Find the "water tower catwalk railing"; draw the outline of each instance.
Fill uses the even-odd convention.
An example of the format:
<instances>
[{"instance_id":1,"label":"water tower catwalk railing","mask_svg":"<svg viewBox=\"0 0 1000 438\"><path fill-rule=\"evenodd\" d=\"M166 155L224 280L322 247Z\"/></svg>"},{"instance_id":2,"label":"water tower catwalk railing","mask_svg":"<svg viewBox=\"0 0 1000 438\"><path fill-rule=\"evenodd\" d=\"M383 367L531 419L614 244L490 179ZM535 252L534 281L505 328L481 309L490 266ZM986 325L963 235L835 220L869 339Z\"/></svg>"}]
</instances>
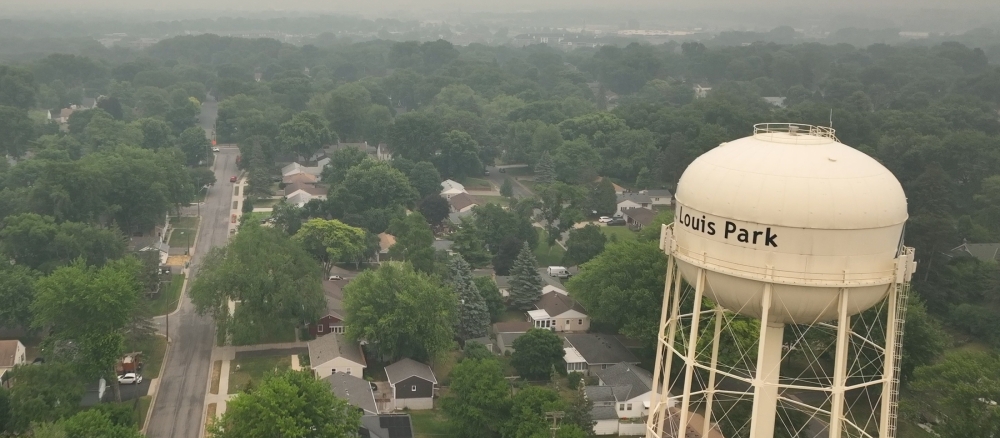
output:
<instances>
[{"instance_id":1,"label":"water tower catwalk railing","mask_svg":"<svg viewBox=\"0 0 1000 438\"><path fill-rule=\"evenodd\" d=\"M884 300L873 308L853 316L847 307L852 288L843 287L833 305L838 307L836 321L815 321L805 324L768 324L773 284L765 282L760 304L764 314L758 319L738 315L742 309L726 309L712 302L706 294L708 269L698 268L691 285L682 279L678 264L686 261L673 236L673 225L664 225L660 245L669 256L654 375L654 384L647 421L647 438L744 437L809 436L895 438L901 341L910 279L915 268L912 248L900 247L892 282Z\"/></svg>"}]
</instances>

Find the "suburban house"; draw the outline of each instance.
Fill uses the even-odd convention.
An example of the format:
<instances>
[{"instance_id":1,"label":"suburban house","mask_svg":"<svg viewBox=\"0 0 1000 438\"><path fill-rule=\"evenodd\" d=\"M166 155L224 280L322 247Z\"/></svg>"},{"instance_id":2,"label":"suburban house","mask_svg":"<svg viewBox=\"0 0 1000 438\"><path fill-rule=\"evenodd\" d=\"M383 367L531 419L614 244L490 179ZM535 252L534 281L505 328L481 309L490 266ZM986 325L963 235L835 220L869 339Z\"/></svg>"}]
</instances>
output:
<instances>
[{"instance_id":1,"label":"suburban house","mask_svg":"<svg viewBox=\"0 0 1000 438\"><path fill-rule=\"evenodd\" d=\"M157 252L159 257L159 266L165 266L169 257L170 253L170 247L168 243L160 241L158 240L138 250L140 252Z\"/></svg>"},{"instance_id":2,"label":"suburban house","mask_svg":"<svg viewBox=\"0 0 1000 438\"><path fill-rule=\"evenodd\" d=\"M301 185L315 185L319 180L319 176L306 173L298 173L282 177L282 183L286 185L298 184Z\"/></svg>"},{"instance_id":3,"label":"suburban house","mask_svg":"<svg viewBox=\"0 0 1000 438\"><path fill-rule=\"evenodd\" d=\"M393 157L392 152L388 145L384 143L380 143L376 148L376 158L381 161L391 161Z\"/></svg>"},{"instance_id":4,"label":"suburban house","mask_svg":"<svg viewBox=\"0 0 1000 438\"><path fill-rule=\"evenodd\" d=\"M438 382L432 369L427 365L408 358L407 357L385 367L386 375L392 391L395 410L407 409L416 410L428 410L434 408L433 400Z\"/></svg>"},{"instance_id":5,"label":"suburban house","mask_svg":"<svg viewBox=\"0 0 1000 438\"><path fill-rule=\"evenodd\" d=\"M311 369L319 376L327 376L337 372L357 376L361 376L367 364L360 346L357 342L351 342L343 334L332 334L325 336L321 336L308 342Z\"/></svg>"},{"instance_id":6,"label":"suburban house","mask_svg":"<svg viewBox=\"0 0 1000 438\"><path fill-rule=\"evenodd\" d=\"M26 350L24 345L18 340L0 340L0 386L9 387L7 383L6 373L18 365L26 363Z\"/></svg>"},{"instance_id":7,"label":"suburban house","mask_svg":"<svg viewBox=\"0 0 1000 438\"><path fill-rule=\"evenodd\" d=\"M616 216L620 216L623 211L630 208L651 208L652 202L649 196L645 194L632 192L617 195L617 211Z\"/></svg>"},{"instance_id":8,"label":"suburban house","mask_svg":"<svg viewBox=\"0 0 1000 438\"><path fill-rule=\"evenodd\" d=\"M525 334L525 332L501 332L496 334L496 354L502 354L513 353L514 351L513 344L516 339Z\"/></svg>"},{"instance_id":9,"label":"suburban house","mask_svg":"<svg viewBox=\"0 0 1000 438\"><path fill-rule=\"evenodd\" d=\"M529 320L532 322L533 328L548 328L558 332L586 332L590 326L590 320L584 308L575 300L564 293L553 290L543 294L535 304L536 309L527 312Z\"/></svg>"},{"instance_id":10,"label":"suburban house","mask_svg":"<svg viewBox=\"0 0 1000 438\"><path fill-rule=\"evenodd\" d=\"M603 334L565 334L564 339L564 358L567 372L577 371L587 375L594 375L598 372L622 362L632 365L639 365L639 360L615 336Z\"/></svg>"},{"instance_id":11,"label":"suburban house","mask_svg":"<svg viewBox=\"0 0 1000 438\"><path fill-rule=\"evenodd\" d=\"M636 229L640 229L651 224L657 213L647 208L628 208L621 212L623 217L628 225Z\"/></svg>"},{"instance_id":12,"label":"suburban house","mask_svg":"<svg viewBox=\"0 0 1000 438\"><path fill-rule=\"evenodd\" d=\"M344 322L343 298L342 285L335 281L329 281L324 279L323 284L325 299L327 304L325 310L320 318L316 323L309 326L310 333L314 338L329 334L343 334L345 329Z\"/></svg>"},{"instance_id":13,"label":"suburban house","mask_svg":"<svg viewBox=\"0 0 1000 438\"><path fill-rule=\"evenodd\" d=\"M496 347L495 352L498 354L513 353L513 342L519 337L534 327L532 323L528 321L507 321L493 324L492 329L496 339Z\"/></svg>"},{"instance_id":14,"label":"suburban house","mask_svg":"<svg viewBox=\"0 0 1000 438\"><path fill-rule=\"evenodd\" d=\"M467 193L464 185L449 179L441 182L442 190L440 194L447 199L449 199L453 196L464 193Z\"/></svg>"},{"instance_id":15,"label":"suburban house","mask_svg":"<svg viewBox=\"0 0 1000 438\"><path fill-rule=\"evenodd\" d=\"M85 110L89 109L93 109L97 107L97 98L92 98L86 97L82 99L79 108Z\"/></svg>"},{"instance_id":16,"label":"suburban house","mask_svg":"<svg viewBox=\"0 0 1000 438\"><path fill-rule=\"evenodd\" d=\"M568 295L568 292L560 287L549 284L550 285L543 286L542 291L542 296L551 292L560 294L564 295Z\"/></svg>"},{"instance_id":17,"label":"suburban house","mask_svg":"<svg viewBox=\"0 0 1000 438\"><path fill-rule=\"evenodd\" d=\"M495 276L494 279L501 294L503 298L509 297L510 283L510 276Z\"/></svg>"},{"instance_id":18,"label":"suburban house","mask_svg":"<svg viewBox=\"0 0 1000 438\"><path fill-rule=\"evenodd\" d=\"M656 189L652 190L642 190L638 193L644 194L650 197L651 203L653 205L672 205L673 201L673 194L669 190L661 189Z\"/></svg>"},{"instance_id":19,"label":"suburban house","mask_svg":"<svg viewBox=\"0 0 1000 438\"><path fill-rule=\"evenodd\" d=\"M1000 261L1000 243L966 243L952 249L944 254L951 258L966 257L973 257L985 262L988 261Z\"/></svg>"},{"instance_id":20,"label":"suburban house","mask_svg":"<svg viewBox=\"0 0 1000 438\"><path fill-rule=\"evenodd\" d=\"M332 374L321 378L331 386L331 391L339 398L346 400L349 404L358 408L366 415L377 415L379 414L373 391L369 382L357 376L340 372L336 372Z\"/></svg>"},{"instance_id":21,"label":"suburban house","mask_svg":"<svg viewBox=\"0 0 1000 438\"><path fill-rule=\"evenodd\" d=\"M283 177L303 173L307 173L318 177L321 175L323 168L327 166L330 162L330 158L324 158L318 161L317 161L315 166L309 166L294 162L283 167L282 172Z\"/></svg>"},{"instance_id":22,"label":"suburban house","mask_svg":"<svg viewBox=\"0 0 1000 438\"><path fill-rule=\"evenodd\" d=\"M460 213L468 211L481 203L474 197L464 192L453 195L448 200L450 207L450 212L455 213Z\"/></svg>"},{"instance_id":23,"label":"suburban house","mask_svg":"<svg viewBox=\"0 0 1000 438\"><path fill-rule=\"evenodd\" d=\"M320 188L310 184L298 183L294 183L286 186L284 190L286 202L301 207L313 199L326 200L328 189L324 188Z\"/></svg>"},{"instance_id":24,"label":"suburban house","mask_svg":"<svg viewBox=\"0 0 1000 438\"><path fill-rule=\"evenodd\" d=\"M387 259L389 252L390 248L396 244L396 238L392 235L385 232L378 234L379 242L379 250L376 254L376 263L380 263L383 259Z\"/></svg>"},{"instance_id":25,"label":"suburban house","mask_svg":"<svg viewBox=\"0 0 1000 438\"><path fill-rule=\"evenodd\" d=\"M359 438L414 438L413 425L409 414L380 414L378 415L366 415L361 417L361 426L358 434Z\"/></svg>"},{"instance_id":26,"label":"suburban house","mask_svg":"<svg viewBox=\"0 0 1000 438\"><path fill-rule=\"evenodd\" d=\"M644 423L626 419L644 419L649 413L653 387L652 375L647 371L636 366L624 363L619 363L597 373L599 385L585 387L586 398L593 403L591 414L595 424L595 435L641 435L645 433ZM669 408L675 407L677 401L668 395L667 403Z\"/></svg>"},{"instance_id":27,"label":"suburban house","mask_svg":"<svg viewBox=\"0 0 1000 438\"><path fill-rule=\"evenodd\" d=\"M452 240L441 239L436 237L433 243L431 244L435 251L444 251L451 255L452 253L451 249L454 243Z\"/></svg>"}]
</instances>

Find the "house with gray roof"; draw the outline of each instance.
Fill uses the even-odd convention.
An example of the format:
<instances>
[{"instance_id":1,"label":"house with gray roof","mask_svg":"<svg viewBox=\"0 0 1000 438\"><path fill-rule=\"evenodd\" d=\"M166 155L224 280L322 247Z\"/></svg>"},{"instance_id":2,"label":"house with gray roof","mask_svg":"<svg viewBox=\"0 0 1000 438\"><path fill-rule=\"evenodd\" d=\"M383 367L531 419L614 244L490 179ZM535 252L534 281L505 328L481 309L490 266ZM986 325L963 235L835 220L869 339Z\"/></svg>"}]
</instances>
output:
<instances>
[{"instance_id":1,"label":"house with gray roof","mask_svg":"<svg viewBox=\"0 0 1000 438\"><path fill-rule=\"evenodd\" d=\"M640 229L651 224L657 213L647 208L628 208L621 212L623 217L628 225L634 229Z\"/></svg>"},{"instance_id":2,"label":"house with gray roof","mask_svg":"<svg viewBox=\"0 0 1000 438\"><path fill-rule=\"evenodd\" d=\"M644 194L650 197L651 203L653 205L672 205L673 201L673 194L669 190L661 189L651 189L647 190L642 190L638 193Z\"/></svg>"},{"instance_id":3,"label":"house with gray roof","mask_svg":"<svg viewBox=\"0 0 1000 438\"><path fill-rule=\"evenodd\" d=\"M513 345L514 341L526 333L527 332L501 332L496 334L497 354L514 353Z\"/></svg>"},{"instance_id":4,"label":"house with gray roof","mask_svg":"<svg viewBox=\"0 0 1000 438\"><path fill-rule=\"evenodd\" d=\"M416 410L424 410L433 409L433 399L436 392L438 382L434 373L430 366L408 358L407 357L385 367L385 371L393 394L393 404L395 410L407 409Z\"/></svg>"},{"instance_id":5,"label":"house with gray roof","mask_svg":"<svg viewBox=\"0 0 1000 438\"><path fill-rule=\"evenodd\" d=\"M409 414L381 414L377 415L366 415L361 418L361 425L359 433L359 438L413 438L414 436L412 421Z\"/></svg>"},{"instance_id":6,"label":"house with gray roof","mask_svg":"<svg viewBox=\"0 0 1000 438\"><path fill-rule=\"evenodd\" d=\"M587 375L594 375L598 372L623 362L632 365L638 365L640 361L614 336L602 334L565 334L564 339L564 357L567 367L567 372L577 371Z\"/></svg>"},{"instance_id":7,"label":"house with gray roof","mask_svg":"<svg viewBox=\"0 0 1000 438\"><path fill-rule=\"evenodd\" d=\"M366 360L359 344L351 341L341 334L329 334L308 342L311 369L320 377L331 375L337 372L360 377L367 365Z\"/></svg>"},{"instance_id":8,"label":"house with gray roof","mask_svg":"<svg viewBox=\"0 0 1000 438\"><path fill-rule=\"evenodd\" d=\"M1000 243L963 243L963 244L947 252L946 255L952 258L965 257L973 257L983 262L990 261L1000 261Z\"/></svg>"},{"instance_id":9,"label":"house with gray roof","mask_svg":"<svg viewBox=\"0 0 1000 438\"><path fill-rule=\"evenodd\" d=\"M601 435L622 434L622 430L629 429L634 421L626 420L648 417L653 388L653 377L649 372L633 364L622 362L596 372L599 382L598 386L586 386L584 395L594 404L591 413L595 422L595 433ZM668 397L668 404L671 409L675 406L676 400ZM618 419L627 419L622 421Z\"/></svg>"},{"instance_id":10,"label":"house with gray roof","mask_svg":"<svg viewBox=\"0 0 1000 438\"><path fill-rule=\"evenodd\" d=\"M359 377L341 372L336 372L332 374L321 378L331 386L331 390L337 397L345 400L350 404L362 410L364 414L378 415L378 410L373 391L369 382Z\"/></svg>"},{"instance_id":11,"label":"house with gray roof","mask_svg":"<svg viewBox=\"0 0 1000 438\"><path fill-rule=\"evenodd\" d=\"M651 198L646 194L631 192L627 192L622 194L618 194L616 202L617 204L617 209L616 216L621 216L626 209L633 208L651 208L652 202Z\"/></svg>"}]
</instances>

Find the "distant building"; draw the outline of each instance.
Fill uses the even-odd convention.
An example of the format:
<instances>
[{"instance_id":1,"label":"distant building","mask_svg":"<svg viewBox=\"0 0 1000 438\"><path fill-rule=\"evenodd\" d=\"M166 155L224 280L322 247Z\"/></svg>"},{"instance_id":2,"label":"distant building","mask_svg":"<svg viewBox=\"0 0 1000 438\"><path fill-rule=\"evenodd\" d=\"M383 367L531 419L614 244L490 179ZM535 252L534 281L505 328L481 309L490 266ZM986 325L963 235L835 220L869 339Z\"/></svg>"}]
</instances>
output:
<instances>
[{"instance_id":1,"label":"distant building","mask_svg":"<svg viewBox=\"0 0 1000 438\"><path fill-rule=\"evenodd\" d=\"M695 98L705 98L713 88L709 87L703 87L699 84L695 84L693 88L695 93Z\"/></svg>"},{"instance_id":2,"label":"distant building","mask_svg":"<svg viewBox=\"0 0 1000 438\"><path fill-rule=\"evenodd\" d=\"M949 258L968 257L973 257L985 262L989 261L1000 262L1000 243L964 243L945 253Z\"/></svg>"}]
</instances>

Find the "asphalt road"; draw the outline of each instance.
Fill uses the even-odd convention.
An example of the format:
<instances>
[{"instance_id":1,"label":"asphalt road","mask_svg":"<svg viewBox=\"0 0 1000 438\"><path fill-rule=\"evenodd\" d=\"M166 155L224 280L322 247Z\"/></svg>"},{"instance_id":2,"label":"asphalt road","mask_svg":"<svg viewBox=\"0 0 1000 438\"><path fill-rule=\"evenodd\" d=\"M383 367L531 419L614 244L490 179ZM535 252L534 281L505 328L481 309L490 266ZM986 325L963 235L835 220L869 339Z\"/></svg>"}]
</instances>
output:
<instances>
[{"instance_id":1,"label":"asphalt road","mask_svg":"<svg viewBox=\"0 0 1000 438\"><path fill-rule=\"evenodd\" d=\"M179 310L170 316L170 335L171 343L168 359L163 368L147 432L147 437L160 438L197 438L203 428L203 413L211 363L211 354L215 338L214 324L208 315L203 317L196 314L186 290L182 298ZM234 148L223 148L216 158L215 171L217 183L209 189L201 209L202 219L189 274L188 291L197 273L197 268L202 258L212 247L224 245L228 238L228 224L231 206L233 184L228 182L230 176L238 173L235 162L238 151Z\"/></svg>"},{"instance_id":2,"label":"asphalt road","mask_svg":"<svg viewBox=\"0 0 1000 438\"><path fill-rule=\"evenodd\" d=\"M199 126L203 128L206 132L206 135L211 141L214 130L218 114L218 104L213 95L207 95L205 100L201 105L201 112L199 116Z\"/></svg>"},{"instance_id":3,"label":"asphalt road","mask_svg":"<svg viewBox=\"0 0 1000 438\"><path fill-rule=\"evenodd\" d=\"M503 185L505 178L510 174L506 173L500 173L498 168L494 166L487 166L486 169L491 173L485 177L494 184L498 189ZM510 176L514 193L514 197L517 199L531 197L535 195L525 187L516 181L513 176Z\"/></svg>"}]
</instances>

